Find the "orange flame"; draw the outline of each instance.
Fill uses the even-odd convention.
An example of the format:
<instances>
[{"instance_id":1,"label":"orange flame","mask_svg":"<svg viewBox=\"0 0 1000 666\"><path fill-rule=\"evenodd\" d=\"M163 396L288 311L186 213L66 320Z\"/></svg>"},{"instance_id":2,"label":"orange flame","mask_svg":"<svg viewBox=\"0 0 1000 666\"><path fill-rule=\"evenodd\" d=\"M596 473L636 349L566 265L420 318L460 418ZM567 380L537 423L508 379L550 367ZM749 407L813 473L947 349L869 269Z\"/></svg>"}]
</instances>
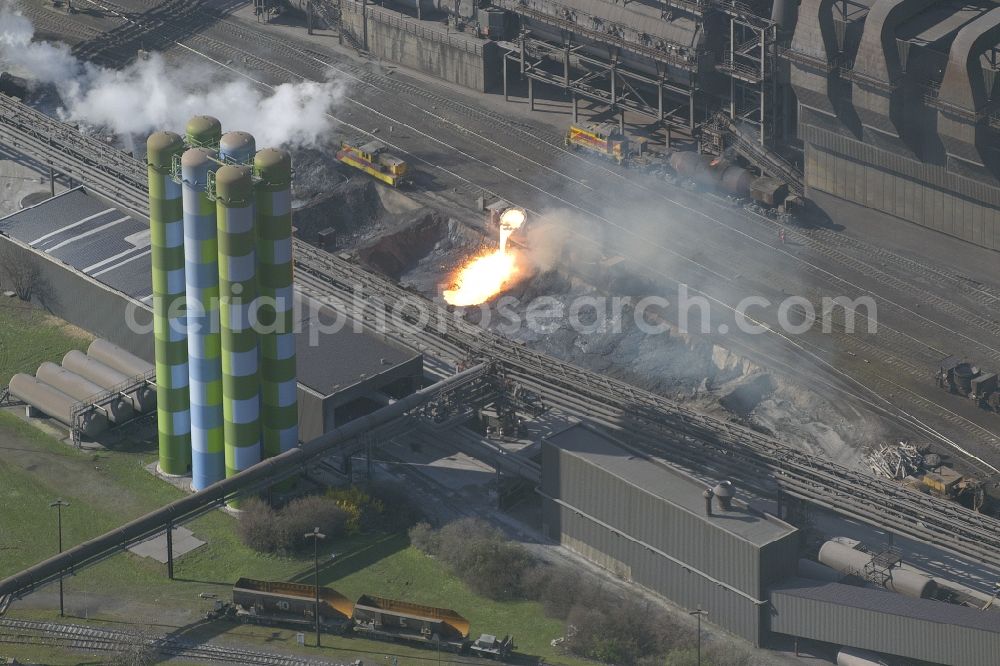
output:
<instances>
[{"instance_id":1,"label":"orange flame","mask_svg":"<svg viewBox=\"0 0 1000 666\"><path fill-rule=\"evenodd\" d=\"M459 270L455 279L455 288L443 291L443 297L448 304L461 307L477 305L486 302L513 284L519 278L521 273L515 254L507 250L507 243L511 234L522 226L525 220L525 214L523 210L511 207L502 214L500 221L499 246L497 250L484 253L472 259Z\"/></svg>"}]
</instances>

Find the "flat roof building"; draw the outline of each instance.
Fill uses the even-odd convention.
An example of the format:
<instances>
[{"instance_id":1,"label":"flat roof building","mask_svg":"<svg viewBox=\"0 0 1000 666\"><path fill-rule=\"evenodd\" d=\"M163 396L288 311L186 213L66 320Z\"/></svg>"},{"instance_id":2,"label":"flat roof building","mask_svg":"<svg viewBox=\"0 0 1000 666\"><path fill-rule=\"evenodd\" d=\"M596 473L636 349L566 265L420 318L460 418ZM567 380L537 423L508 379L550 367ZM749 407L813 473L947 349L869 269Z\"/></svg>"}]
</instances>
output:
<instances>
[{"instance_id":1,"label":"flat roof building","mask_svg":"<svg viewBox=\"0 0 1000 666\"><path fill-rule=\"evenodd\" d=\"M729 510L713 509L711 516L706 513L705 484L656 460L632 452L588 425L577 424L545 439L542 444L543 530L552 538L590 560L685 607L707 609L711 621L759 645L767 632L766 588L794 571L799 554L798 529L771 515L756 511L737 499Z\"/></svg>"},{"instance_id":2,"label":"flat roof building","mask_svg":"<svg viewBox=\"0 0 1000 666\"><path fill-rule=\"evenodd\" d=\"M149 361L153 360L151 254L148 222L123 211L104 198L79 187L0 219L0 244L26 265L34 265L41 271L35 295L52 313ZM422 354L397 346L368 331L358 332L350 321L338 328L331 325L337 315L331 308L297 292L296 305L298 328L296 338L300 439L306 442L357 416L373 411L390 399L403 396L418 388L423 376Z\"/></svg>"}]
</instances>

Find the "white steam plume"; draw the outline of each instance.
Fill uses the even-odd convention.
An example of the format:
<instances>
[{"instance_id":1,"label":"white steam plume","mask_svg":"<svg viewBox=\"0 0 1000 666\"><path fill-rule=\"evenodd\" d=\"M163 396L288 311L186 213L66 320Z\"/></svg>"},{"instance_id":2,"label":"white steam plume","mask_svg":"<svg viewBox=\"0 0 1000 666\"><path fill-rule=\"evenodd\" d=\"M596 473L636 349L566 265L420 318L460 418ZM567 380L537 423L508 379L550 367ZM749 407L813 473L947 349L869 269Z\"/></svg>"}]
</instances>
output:
<instances>
[{"instance_id":1,"label":"white steam plume","mask_svg":"<svg viewBox=\"0 0 1000 666\"><path fill-rule=\"evenodd\" d=\"M343 83L336 80L282 84L265 94L251 82L221 74L204 66L174 68L158 54L136 61L122 70L108 69L77 60L65 45L35 40L33 25L10 1L0 2L0 65L41 84L53 85L63 101L59 113L63 120L106 128L125 138L162 129L182 132L187 121L192 115L206 114L219 118L225 130L244 130L253 134L259 146L303 147L320 145L329 139L332 120L326 113L341 102L346 91Z\"/></svg>"}]
</instances>

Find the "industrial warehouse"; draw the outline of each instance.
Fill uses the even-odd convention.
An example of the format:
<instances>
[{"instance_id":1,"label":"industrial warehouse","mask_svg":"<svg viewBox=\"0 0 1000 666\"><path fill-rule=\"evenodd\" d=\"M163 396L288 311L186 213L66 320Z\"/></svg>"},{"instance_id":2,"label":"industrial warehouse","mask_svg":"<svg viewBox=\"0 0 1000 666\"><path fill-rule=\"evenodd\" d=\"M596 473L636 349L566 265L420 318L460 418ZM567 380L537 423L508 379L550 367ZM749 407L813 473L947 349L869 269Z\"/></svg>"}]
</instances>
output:
<instances>
[{"instance_id":1,"label":"industrial warehouse","mask_svg":"<svg viewBox=\"0 0 1000 666\"><path fill-rule=\"evenodd\" d=\"M0 7L0 377L0 655L21 663L320 663L745 664L994 664L1000 650L1000 349L1000 232L996 102L1000 8L994 1L497 0L471 3L318 1L54 3L24 0Z\"/></svg>"}]
</instances>

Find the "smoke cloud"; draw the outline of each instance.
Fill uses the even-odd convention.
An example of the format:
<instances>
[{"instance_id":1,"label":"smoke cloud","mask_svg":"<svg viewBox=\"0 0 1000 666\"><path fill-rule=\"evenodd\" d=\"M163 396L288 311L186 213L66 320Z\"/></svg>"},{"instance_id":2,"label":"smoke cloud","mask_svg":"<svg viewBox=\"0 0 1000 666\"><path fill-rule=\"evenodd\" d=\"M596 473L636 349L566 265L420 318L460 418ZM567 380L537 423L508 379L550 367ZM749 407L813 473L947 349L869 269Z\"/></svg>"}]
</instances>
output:
<instances>
[{"instance_id":1,"label":"smoke cloud","mask_svg":"<svg viewBox=\"0 0 1000 666\"><path fill-rule=\"evenodd\" d=\"M175 67L155 53L120 70L109 69L78 60L65 45L36 40L32 23L9 1L0 4L0 65L38 83L53 86L60 96L61 104L58 113L63 120L110 130L126 140L161 129L183 132L187 120L193 115L206 114L219 118L225 130L243 130L252 133L260 146L308 147L321 145L328 140L333 120L326 114L343 99L347 89L342 81L286 83L264 93L253 83L202 65Z\"/></svg>"}]
</instances>

